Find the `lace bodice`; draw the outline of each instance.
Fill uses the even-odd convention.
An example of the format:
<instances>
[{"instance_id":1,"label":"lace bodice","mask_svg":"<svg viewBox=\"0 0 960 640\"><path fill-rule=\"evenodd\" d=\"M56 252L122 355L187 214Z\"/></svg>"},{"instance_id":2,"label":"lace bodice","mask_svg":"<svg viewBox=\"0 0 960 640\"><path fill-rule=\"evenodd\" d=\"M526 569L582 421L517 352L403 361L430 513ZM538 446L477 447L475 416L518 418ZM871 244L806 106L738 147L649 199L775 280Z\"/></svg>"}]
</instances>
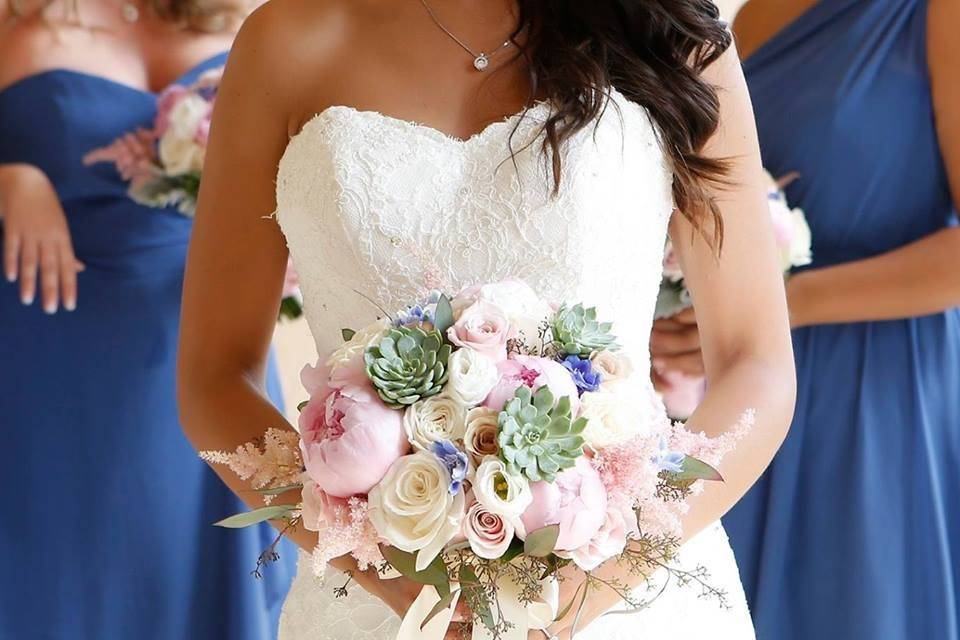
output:
<instances>
[{"instance_id":1,"label":"lace bodice","mask_svg":"<svg viewBox=\"0 0 960 640\"><path fill-rule=\"evenodd\" d=\"M549 107L541 102L524 114L494 123L470 139L458 140L426 126L341 106L330 107L312 119L293 137L280 163L277 181L277 215L302 282L306 316L321 354L336 348L342 327L359 328L386 312L403 308L436 287L454 293L464 285L520 277L550 300L597 304L604 319L618 321L619 338L642 367L658 288L666 228L673 206L670 174L646 110L614 92L610 105L598 122L575 135L563 148L563 178L557 195L538 137Z\"/></svg>"}]
</instances>

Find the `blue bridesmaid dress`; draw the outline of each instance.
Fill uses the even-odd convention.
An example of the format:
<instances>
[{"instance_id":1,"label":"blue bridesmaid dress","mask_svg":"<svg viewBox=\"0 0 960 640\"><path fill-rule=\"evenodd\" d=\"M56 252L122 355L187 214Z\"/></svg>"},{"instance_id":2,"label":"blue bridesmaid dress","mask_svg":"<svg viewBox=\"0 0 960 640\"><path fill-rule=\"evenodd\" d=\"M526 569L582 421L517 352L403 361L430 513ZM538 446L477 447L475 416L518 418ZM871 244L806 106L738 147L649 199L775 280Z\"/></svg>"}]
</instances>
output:
<instances>
[{"instance_id":1,"label":"blue bridesmaid dress","mask_svg":"<svg viewBox=\"0 0 960 640\"><path fill-rule=\"evenodd\" d=\"M0 542L4 558L0 572L0 640L265 640L275 638L279 611L294 571L296 551L285 544L280 562L267 568L261 581L249 575L260 553L274 538L268 526L239 531L216 528L211 523L246 508L197 457L180 430L175 395L175 365L182 282L191 221L172 209L151 209L132 202L112 164L83 166L83 155L140 126L149 126L155 115L157 96L98 76L58 69L27 77L0 92L0 163L26 162L40 167L52 180L66 213L77 256L88 268L80 274L78 310L45 316L38 302L23 307L15 284L0 284L0 508L3 514ZM179 80L188 84L202 71L225 64L225 53L198 65ZM278 378L270 371L270 396L280 401Z\"/></svg>"},{"instance_id":2,"label":"blue bridesmaid dress","mask_svg":"<svg viewBox=\"0 0 960 640\"><path fill-rule=\"evenodd\" d=\"M761 480L723 520L739 562L760 640L958 640L960 629L960 311L900 320L807 327L793 332L799 383L796 416L786 442ZM936 133L926 53L927 3L923 0L822 0L751 56L744 64L757 115L764 164L775 175L802 174L786 191L791 204L805 209L813 234L814 268L876 256L956 224L956 214Z\"/></svg>"}]
</instances>

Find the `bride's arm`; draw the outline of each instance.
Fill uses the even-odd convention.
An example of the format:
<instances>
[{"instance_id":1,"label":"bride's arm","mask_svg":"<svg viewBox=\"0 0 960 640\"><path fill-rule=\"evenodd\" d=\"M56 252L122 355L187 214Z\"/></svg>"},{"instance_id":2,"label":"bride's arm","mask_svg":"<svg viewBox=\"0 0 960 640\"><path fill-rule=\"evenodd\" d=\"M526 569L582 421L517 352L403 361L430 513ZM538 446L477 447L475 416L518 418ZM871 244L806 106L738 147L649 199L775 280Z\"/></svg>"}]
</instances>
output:
<instances>
[{"instance_id":1,"label":"bride's arm","mask_svg":"<svg viewBox=\"0 0 960 640\"><path fill-rule=\"evenodd\" d=\"M185 433L197 450L231 450L262 435L267 428L292 428L268 399L265 390L265 368L280 301L287 256L286 244L275 220L269 218L275 207L275 178L278 162L296 125L297 87L310 85L305 78L297 78L297 69L304 75L317 69L290 68L290 62L299 52L291 51L290 19L271 4L256 11L245 24L234 45L218 95L187 264L179 347L178 390L181 419ZM397 609L405 607L417 592L402 580L390 581L390 589L381 589L375 572L359 573L350 558L338 558L331 563L339 569L353 572L358 583ZM264 506L259 494L222 464L213 469L251 507ZM300 529L290 535L302 547L310 551L316 543L316 534ZM298 493L277 497L278 504L300 501Z\"/></svg>"},{"instance_id":2,"label":"bride's arm","mask_svg":"<svg viewBox=\"0 0 960 640\"><path fill-rule=\"evenodd\" d=\"M687 427L716 437L735 424L746 408L756 409L756 425L720 465L724 483L708 483L703 493L689 500L691 507L683 522L685 539L690 537L723 515L761 475L784 438L793 414L795 395L795 372L784 293L766 201L752 109L736 52L732 48L703 74L718 90L721 108L720 126L703 151L709 157L729 159L729 186L715 192L724 220L723 250L720 258L680 215L674 215L670 231L698 312L704 359L711 383L705 399L690 420ZM592 592L580 627L619 602L619 598L609 590ZM637 583L642 579L628 574L624 568L612 564L601 568L599 573L619 578L623 583ZM571 591L581 582L574 575L564 588ZM571 624L573 610L558 627Z\"/></svg>"}]
</instances>

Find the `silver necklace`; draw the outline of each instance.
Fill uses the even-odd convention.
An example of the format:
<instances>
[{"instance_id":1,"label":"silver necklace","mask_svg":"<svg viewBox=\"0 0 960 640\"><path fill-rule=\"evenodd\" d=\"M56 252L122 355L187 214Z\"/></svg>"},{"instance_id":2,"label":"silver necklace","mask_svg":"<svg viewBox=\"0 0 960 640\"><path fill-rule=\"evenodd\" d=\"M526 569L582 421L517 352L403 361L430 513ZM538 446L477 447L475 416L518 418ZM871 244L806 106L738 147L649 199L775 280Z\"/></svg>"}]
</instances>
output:
<instances>
[{"instance_id":1,"label":"silver necklace","mask_svg":"<svg viewBox=\"0 0 960 640\"><path fill-rule=\"evenodd\" d=\"M441 31L442 31L458 45L473 57L473 66L478 71L484 71L488 68L491 58L500 51L508 47L512 44L510 40L506 41L494 50L489 53L481 52L475 52L445 26L439 19L426 0L420 0L431 19Z\"/></svg>"}]
</instances>

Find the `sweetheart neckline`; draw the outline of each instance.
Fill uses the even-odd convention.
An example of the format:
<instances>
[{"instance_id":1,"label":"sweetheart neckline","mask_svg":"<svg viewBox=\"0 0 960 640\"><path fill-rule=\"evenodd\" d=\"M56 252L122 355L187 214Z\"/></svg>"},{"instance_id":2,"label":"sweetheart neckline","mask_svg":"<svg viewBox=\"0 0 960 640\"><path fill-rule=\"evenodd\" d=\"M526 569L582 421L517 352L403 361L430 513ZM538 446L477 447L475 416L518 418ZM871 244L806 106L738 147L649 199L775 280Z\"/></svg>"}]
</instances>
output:
<instances>
[{"instance_id":1,"label":"sweetheart neckline","mask_svg":"<svg viewBox=\"0 0 960 640\"><path fill-rule=\"evenodd\" d=\"M158 91L153 91L147 88L142 88L102 75L81 70L62 67L55 67L35 72L20 78L0 89L0 97L14 89L47 76L66 75L97 81L148 97L155 98L161 94L167 89L177 84L185 78L198 71L219 58L227 55L228 51L222 51L199 61L187 69Z\"/></svg>"}]
</instances>

